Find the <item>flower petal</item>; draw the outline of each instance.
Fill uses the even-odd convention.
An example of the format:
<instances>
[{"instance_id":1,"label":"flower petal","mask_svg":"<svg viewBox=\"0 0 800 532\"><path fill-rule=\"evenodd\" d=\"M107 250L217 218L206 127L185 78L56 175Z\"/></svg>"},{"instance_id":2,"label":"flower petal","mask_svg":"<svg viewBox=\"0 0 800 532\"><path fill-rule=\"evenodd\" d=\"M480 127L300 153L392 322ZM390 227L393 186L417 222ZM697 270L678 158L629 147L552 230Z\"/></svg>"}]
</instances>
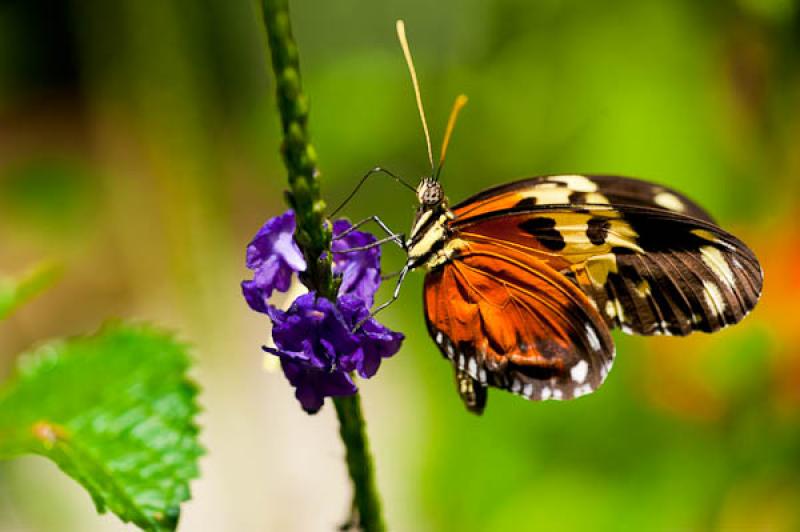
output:
<instances>
[{"instance_id":1,"label":"flower petal","mask_svg":"<svg viewBox=\"0 0 800 532\"><path fill-rule=\"evenodd\" d=\"M351 395L356 392L357 388L348 374L340 371L326 371L308 367L283 357L280 362L285 375L289 381L296 389L296 397L305 411L312 414L317 412L322 406L325 397Z\"/></svg>"},{"instance_id":2,"label":"flower petal","mask_svg":"<svg viewBox=\"0 0 800 532\"><path fill-rule=\"evenodd\" d=\"M401 333L390 330L373 318L368 318L355 333L361 352L360 360L348 359L348 363L364 378L370 378L376 373L382 359L394 355L399 349L405 336ZM338 306L345 320L354 326L369 316L369 311L362 300L352 295L346 295L339 298Z\"/></svg>"},{"instance_id":3,"label":"flower petal","mask_svg":"<svg viewBox=\"0 0 800 532\"><path fill-rule=\"evenodd\" d=\"M266 301L270 298L274 290L287 291L291 285L292 274L306 270L306 264L302 254L295 242L293 236L295 228L295 222L294 213L290 210L282 215L271 218L261 227L256 235L247 247L246 262L247 267L255 272L252 282L248 282L247 288L243 288L243 292L248 303L255 311L264 312L267 305Z\"/></svg>"},{"instance_id":4,"label":"flower petal","mask_svg":"<svg viewBox=\"0 0 800 532\"><path fill-rule=\"evenodd\" d=\"M351 232L344 237L333 241L332 245L334 268L334 273L343 277L339 292L340 296L350 294L357 296L369 307L373 305L375 293L380 285L380 247L376 246L366 250L344 253L340 251L370 245L377 240L372 234L356 230ZM333 227L334 236L340 234L351 228L351 224L347 220L341 219L334 222Z\"/></svg>"},{"instance_id":5,"label":"flower petal","mask_svg":"<svg viewBox=\"0 0 800 532\"><path fill-rule=\"evenodd\" d=\"M265 313L267 312L267 307L266 302L263 297L263 292L259 289L254 281L250 280L241 281L241 286L242 292L249 306L254 310L258 312Z\"/></svg>"}]
</instances>

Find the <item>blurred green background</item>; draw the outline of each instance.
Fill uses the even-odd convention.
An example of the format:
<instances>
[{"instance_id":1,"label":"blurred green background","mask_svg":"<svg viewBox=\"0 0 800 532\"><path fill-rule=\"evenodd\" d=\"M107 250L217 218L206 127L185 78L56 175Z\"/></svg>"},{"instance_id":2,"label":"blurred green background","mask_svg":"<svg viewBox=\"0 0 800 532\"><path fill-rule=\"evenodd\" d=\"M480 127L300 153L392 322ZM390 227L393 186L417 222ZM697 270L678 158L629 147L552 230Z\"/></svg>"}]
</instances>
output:
<instances>
[{"instance_id":1,"label":"blurred green background","mask_svg":"<svg viewBox=\"0 0 800 532\"><path fill-rule=\"evenodd\" d=\"M326 200L336 205L367 169L379 163L414 180L426 171L426 155L408 76L394 33L394 19L405 18L436 145L453 98L460 91L471 96L453 139L442 183L454 202L490 185L535 174L593 172L641 176L676 188L705 205L721 224L753 247L767 272L761 304L741 325L711 336L639 339L616 334L619 356L604 388L575 402L534 404L495 392L482 419L466 413L454 389L451 369L425 334L420 297L422 274L413 277L383 321L409 336L402 351L371 381L360 383L388 519L393 530L800 530L800 325L795 307L800 293L800 9L797 0L447 1L293 1L293 17L311 109L311 133L320 156ZM61 261L65 269L59 283L0 325L0 376L7 376L17 353L46 338L92 331L111 315L156 321L174 328L196 347L196 376L204 389L203 475L184 510L181 531L332 530L347 514L350 491L332 405L313 418L302 413L282 375L264 371L260 347L268 337L267 321L249 310L239 294L246 244L264 220L283 210L284 173L278 154L279 132L259 4L248 0L5 1L0 4L0 274L18 274L45 260ZM0 464L0 530L17 532L130 530L112 516L96 517L89 497L42 458ZM408 229L415 198L389 180L375 178L346 210L354 220L377 212L398 231ZM386 249L384 268L392 270L404 260L398 251Z\"/></svg>"}]
</instances>

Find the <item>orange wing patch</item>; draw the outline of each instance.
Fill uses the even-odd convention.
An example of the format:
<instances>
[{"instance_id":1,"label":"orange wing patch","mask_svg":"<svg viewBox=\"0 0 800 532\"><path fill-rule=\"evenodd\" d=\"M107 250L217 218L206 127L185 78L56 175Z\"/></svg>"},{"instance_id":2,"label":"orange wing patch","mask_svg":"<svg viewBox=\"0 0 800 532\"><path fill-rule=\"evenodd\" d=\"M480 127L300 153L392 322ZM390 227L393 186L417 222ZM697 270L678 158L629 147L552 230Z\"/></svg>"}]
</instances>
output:
<instances>
[{"instance_id":1,"label":"orange wing patch","mask_svg":"<svg viewBox=\"0 0 800 532\"><path fill-rule=\"evenodd\" d=\"M428 273L425 282L425 303L429 332L446 357L452 361L457 370L466 374L479 385L503 388L532 400L568 399L589 393L601 385L610 368L614 353L613 344L603 319L592 306L584 294L567 279L542 262L521 251L499 248L482 242L470 240L452 261ZM480 410L483 405L473 405L473 409Z\"/></svg>"}]
</instances>

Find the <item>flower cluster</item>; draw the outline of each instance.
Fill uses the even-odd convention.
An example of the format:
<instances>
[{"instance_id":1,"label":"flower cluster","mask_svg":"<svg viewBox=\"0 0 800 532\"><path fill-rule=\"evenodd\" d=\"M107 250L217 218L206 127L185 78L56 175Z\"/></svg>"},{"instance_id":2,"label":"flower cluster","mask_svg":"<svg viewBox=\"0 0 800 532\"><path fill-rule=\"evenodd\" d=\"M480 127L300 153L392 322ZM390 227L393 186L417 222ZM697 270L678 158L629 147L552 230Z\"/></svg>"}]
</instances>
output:
<instances>
[{"instance_id":1,"label":"flower cluster","mask_svg":"<svg viewBox=\"0 0 800 532\"><path fill-rule=\"evenodd\" d=\"M369 316L375 293L380 283L380 249L376 246L368 249L344 253L349 249L366 246L376 240L372 234L353 230L347 220L337 220L333 225L334 236L344 235L334 241L332 246L334 274L341 277L339 293L335 303L312 292L299 296L285 312L268 303L273 291L287 292L295 273L305 271L306 262L293 237L295 226L294 212L289 211L266 222L247 247L247 267L254 271L253 279L242 281L243 295L252 309L267 314L273 322L272 336L276 347L263 349L279 357L284 374L296 391L296 396L306 412L315 413L320 409L325 397L354 394L357 390L350 373L356 372L365 379L376 374L382 359L397 353L404 338L402 334L390 330Z\"/></svg>"}]
</instances>

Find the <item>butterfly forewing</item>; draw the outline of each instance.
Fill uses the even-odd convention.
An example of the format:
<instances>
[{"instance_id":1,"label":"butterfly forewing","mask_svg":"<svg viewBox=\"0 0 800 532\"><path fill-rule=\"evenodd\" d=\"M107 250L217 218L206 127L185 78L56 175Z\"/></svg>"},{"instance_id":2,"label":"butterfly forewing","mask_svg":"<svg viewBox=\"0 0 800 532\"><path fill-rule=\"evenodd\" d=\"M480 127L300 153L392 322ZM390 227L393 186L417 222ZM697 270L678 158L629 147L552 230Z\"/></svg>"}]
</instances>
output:
<instances>
[{"instance_id":1,"label":"butterfly forewing","mask_svg":"<svg viewBox=\"0 0 800 532\"><path fill-rule=\"evenodd\" d=\"M631 205L668 210L712 223L711 217L701 207L684 195L667 187L636 179L617 176L590 175L553 175L526 179L490 188L473 196L453 207L453 211L458 218L464 220L486 214L513 209L519 210L540 207L547 205Z\"/></svg>"},{"instance_id":2,"label":"butterfly forewing","mask_svg":"<svg viewBox=\"0 0 800 532\"><path fill-rule=\"evenodd\" d=\"M589 393L601 385L613 361L614 349L604 320L574 284L531 254L478 241L453 240L449 245L459 248L452 260L428 273L425 282L425 305L429 331L444 355L452 361L458 371L467 374L478 387L489 385L506 389L530 399L567 399ZM468 406L479 411L483 404L475 405L462 393Z\"/></svg>"},{"instance_id":3,"label":"butterfly forewing","mask_svg":"<svg viewBox=\"0 0 800 532\"><path fill-rule=\"evenodd\" d=\"M589 297L609 325L620 327L624 332L647 335L660 334L684 335L696 330L711 332L740 321L756 304L761 290L762 273L756 257L742 242L713 224L705 212L682 195L659 186L624 178L581 176L558 176L524 181L498 188L493 194L480 194L455 208L456 220L451 224L461 239L480 241L500 248L522 250L535 256L577 284ZM552 182L563 183L574 203L583 197L595 203L552 204L538 192L552 190ZM585 196L575 196L575 187L582 190ZM536 197L535 203L523 199ZM551 196L554 202L564 198Z\"/></svg>"}]
</instances>

